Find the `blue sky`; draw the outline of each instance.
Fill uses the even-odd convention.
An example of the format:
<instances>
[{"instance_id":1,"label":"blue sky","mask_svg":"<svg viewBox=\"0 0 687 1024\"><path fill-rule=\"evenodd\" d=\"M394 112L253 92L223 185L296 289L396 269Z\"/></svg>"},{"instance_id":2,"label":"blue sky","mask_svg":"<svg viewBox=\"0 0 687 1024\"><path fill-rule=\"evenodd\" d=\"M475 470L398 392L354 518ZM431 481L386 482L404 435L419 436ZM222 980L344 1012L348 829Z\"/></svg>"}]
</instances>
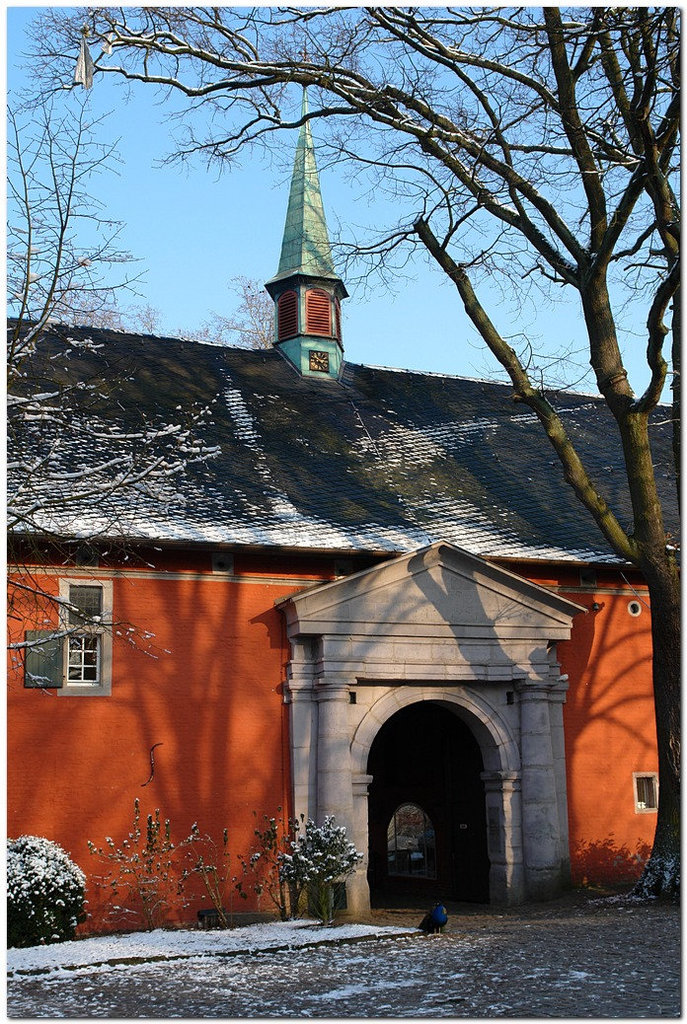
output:
<instances>
[{"instance_id":1,"label":"blue sky","mask_svg":"<svg viewBox=\"0 0 687 1024\"><path fill-rule=\"evenodd\" d=\"M296 137L284 136L284 151L270 162L253 160L220 175L199 162L185 166L160 166L160 161L172 148L165 107L150 87L133 90L128 100L118 85L97 75L90 97L95 112L111 111L103 133L110 141L119 140L120 174L99 177L92 190L114 219L124 222L121 245L140 261L137 266L144 274L138 302L151 304L162 312L162 332L172 334L199 326L212 312L229 313L237 303L229 280L239 274L265 282L276 272L288 195L288 182ZM504 374L480 341L466 317L454 287L429 262L418 259L392 293L378 286L369 294L347 282L351 297L343 304L345 357L356 362L490 378ZM521 331L548 337L555 348L584 345L584 336L574 300L546 310L524 312L519 322L508 322L501 297L495 292L489 309L498 326L508 335ZM346 182L340 172L320 163L320 178L330 234L335 237L338 224L375 226L381 211ZM25 29L37 11L35 7L8 7L8 74L9 95L26 80ZM632 384L641 388L645 375L640 369ZM594 390L589 378L579 390Z\"/></svg>"}]
</instances>

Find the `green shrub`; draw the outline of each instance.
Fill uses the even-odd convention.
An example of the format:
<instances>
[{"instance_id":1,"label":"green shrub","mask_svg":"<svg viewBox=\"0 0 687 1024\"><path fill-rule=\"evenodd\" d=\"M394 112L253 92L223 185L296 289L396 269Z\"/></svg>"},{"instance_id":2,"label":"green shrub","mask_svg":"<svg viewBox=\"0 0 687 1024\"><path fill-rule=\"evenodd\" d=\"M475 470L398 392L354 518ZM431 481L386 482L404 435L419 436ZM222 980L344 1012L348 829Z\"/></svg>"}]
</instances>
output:
<instances>
[{"instance_id":1,"label":"green shrub","mask_svg":"<svg viewBox=\"0 0 687 1024\"><path fill-rule=\"evenodd\" d=\"M8 947L24 947L67 940L74 937L77 925L84 920L85 875L77 865L73 863L63 848L51 840L34 836L21 836L16 839L7 839L7 877L8 899L7 921Z\"/></svg>"}]
</instances>

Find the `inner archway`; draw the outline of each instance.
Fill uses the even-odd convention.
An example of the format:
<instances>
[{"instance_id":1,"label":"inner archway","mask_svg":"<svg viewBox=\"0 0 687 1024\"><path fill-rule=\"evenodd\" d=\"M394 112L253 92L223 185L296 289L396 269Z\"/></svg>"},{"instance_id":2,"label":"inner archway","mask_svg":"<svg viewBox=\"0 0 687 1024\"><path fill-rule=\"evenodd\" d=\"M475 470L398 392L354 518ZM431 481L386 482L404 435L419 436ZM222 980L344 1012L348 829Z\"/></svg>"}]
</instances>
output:
<instances>
[{"instance_id":1,"label":"inner archway","mask_svg":"<svg viewBox=\"0 0 687 1024\"><path fill-rule=\"evenodd\" d=\"M481 777L484 767L480 746L466 723L446 708L429 701L419 701L398 711L381 727L370 748L367 772L373 777L369 790L369 860L368 879L373 903L400 896L482 902L489 901L489 866L484 787ZM425 858L423 871L410 870L410 851L419 865L421 853ZM432 868L429 870L427 850L432 849ZM424 834L418 822L424 822Z\"/></svg>"}]
</instances>

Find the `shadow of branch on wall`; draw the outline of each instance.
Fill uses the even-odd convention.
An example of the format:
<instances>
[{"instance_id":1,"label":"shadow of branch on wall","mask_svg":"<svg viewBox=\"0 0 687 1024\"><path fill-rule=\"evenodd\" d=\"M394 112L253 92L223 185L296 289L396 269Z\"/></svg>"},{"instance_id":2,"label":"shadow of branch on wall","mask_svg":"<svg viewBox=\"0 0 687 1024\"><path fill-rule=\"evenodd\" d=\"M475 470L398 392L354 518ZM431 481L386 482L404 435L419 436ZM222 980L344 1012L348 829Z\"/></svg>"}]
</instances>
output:
<instances>
[{"instance_id":1,"label":"shadow of branch on wall","mask_svg":"<svg viewBox=\"0 0 687 1024\"><path fill-rule=\"evenodd\" d=\"M618 845L612 832L606 839L587 842L580 840L575 843L572 851L573 875L573 883L584 885L607 882L617 883L626 881L630 882L638 878L651 851L650 844L638 839L634 851L626 844Z\"/></svg>"}]
</instances>

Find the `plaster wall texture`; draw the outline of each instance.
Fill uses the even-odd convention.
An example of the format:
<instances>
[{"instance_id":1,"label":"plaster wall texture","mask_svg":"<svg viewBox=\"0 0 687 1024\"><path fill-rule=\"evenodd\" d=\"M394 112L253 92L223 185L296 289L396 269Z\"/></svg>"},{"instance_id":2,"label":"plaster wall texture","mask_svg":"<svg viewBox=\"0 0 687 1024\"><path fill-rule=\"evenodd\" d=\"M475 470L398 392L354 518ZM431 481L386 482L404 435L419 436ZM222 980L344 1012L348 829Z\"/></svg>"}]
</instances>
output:
<instances>
[{"instance_id":1,"label":"plaster wall texture","mask_svg":"<svg viewBox=\"0 0 687 1024\"><path fill-rule=\"evenodd\" d=\"M292 588L258 584L246 586L211 577L186 580L144 579L131 574L114 580L114 618L119 623L144 623L152 638L130 645L122 635L114 643L112 696L71 699L52 691L24 690L20 665L10 673L8 693L8 835L37 834L58 841L89 876L89 911L100 916L108 899L94 884L103 867L88 851L88 839L101 847L110 835L118 846L132 829L134 799L140 800L142 819L159 807L162 819L169 818L174 842L186 838L194 821L220 845L223 827L229 827L232 873L241 874L236 854L249 854L255 846L254 828L262 825L262 814L273 815L290 803L289 757L281 685L283 658L281 621L272 601ZM198 907L209 905L207 897L184 912L193 921ZM155 744L154 774L151 770L151 749Z\"/></svg>"},{"instance_id":2,"label":"plaster wall texture","mask_svg":"<svg viewBox=\"0 0 687 1024\"><path fill-rule=\"evenodd\" d=\"M573 589L571 570L559 577L551 570L542 580L588 610L573 617L571 640L557 639L555 656L544 637L503 636L507 623L502 614L499 638L456 636L439 622L425 620L405 636L393 615L388 635L373 616L366 636L347 627L318 639L307 633L288 640L283 611L273 605L293 594L306 595L331 569L315 556L300 564L235 556L237 575L210 573L210 556L167 551L157 554L160 572L115 565L94 570L94 576L112 579L116 620L144 626L153 636L148 653L118 637L114 643L112 696L75 701L23 687L21 664L10 659L8 674L8 834L41 834L60 842L89 874L95 870L85 841L127 835L136 795L146 812L160 806L179 837L197 820L220 838L223 825L230 825L232 852L249 852L261 814L301 808L317 813L317 733L320 704L312 696L330 678L345 686L346 699L336 702L348 735L353 834L363 837L366 830L367 754L377 732L395 711L418 699L438 702L469 722L483 752L492 898L500 903L525 893L519 685L555 684L547 690L559 837L556 857L564 876L568 860L568 834L573 881L600 881L638 874L637 852L651 845L656 815L634 811L632 773L657 770L650 672L650 615L641 583L609 575L595 588ZM43 612L26 608L21 623L9 622L15 639ZM56 592L64 567L43 570L41 585ZM150 774L149 749L158 742L154 780L143 787ZM569 680L566 694L557 685L556 657ZM535 748L529 770L529 786L538 785ZM641 616L629 615L628 604L640 595ZM395 567L383 579L408 578ZM480 569L492 586L494 568ZM557 599L549 628L557 629ZM291 765L308 767L291 777ZM383 607L395 607L389 593ZM331 584L318 587L331 596Z\"/></svg>"}]
</instances>

